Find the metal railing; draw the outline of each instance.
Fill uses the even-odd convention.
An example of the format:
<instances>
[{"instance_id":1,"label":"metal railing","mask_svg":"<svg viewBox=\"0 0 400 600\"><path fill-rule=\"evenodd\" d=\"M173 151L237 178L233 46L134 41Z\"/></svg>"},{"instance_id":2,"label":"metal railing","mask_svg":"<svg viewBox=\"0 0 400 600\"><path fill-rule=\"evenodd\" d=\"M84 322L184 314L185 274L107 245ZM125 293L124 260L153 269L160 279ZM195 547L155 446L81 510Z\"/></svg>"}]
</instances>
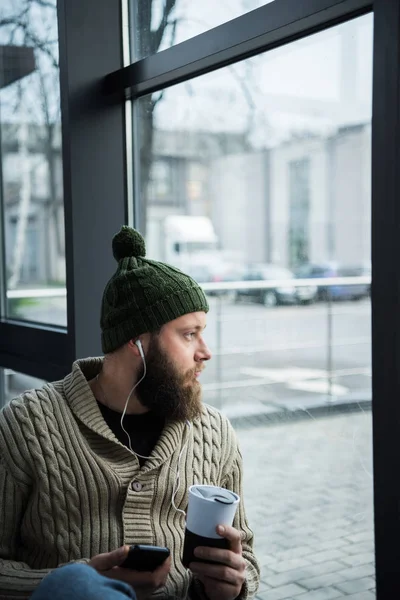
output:
<instances>
[{"instance_id":1,"label":"metal railing","mask_svg":"<svg viewBox=\"0 0 400 600\"><path fill-rule=\"evenodd\" d=\"M220 350L222 347L222 312L223 308L222 301L224 293L253 290L262 290L292 287L294 288L305 287L312 287L317 290L321 288L325 289L327 292L324 299L327 307L326 313L327 325L326 353L327 391L327 395L326 399L327 403L332 403L334 399L334 392L333 333L333 315L332 304L335 299L331 292L333 288L339 287L366 286L365 295L367 297L371 280L371 276L356 276L350 277L312 278L259 281L251 281L229 282L206 283L202 284L204 291L217 295L216 311L217 309L217 331L216 336L217 340L215 358L217 362L217 371L218 383L221 383L222 365L222 354ZM222 399L220 395L217 402L220 408L222 404ZM315 300L318 300L317 294Z\"/></svg>"},{"instance_id":2,"label":"metal railing","mask_svg":"<svg viewBox=\"0 0 400 600\"><path fill-rule=\"evenodd\" d=\"M201 287L207 292L219 292L253 289L267 289L290 286L295 287L303 287L307 286L325 287L361 285L369 285L371 282L371 276L358 276L356 277L307 278L303 279L287 279L248 281L243 280L239 281L211 282L201 283ZM7 290L6 294L8 299L21 298L34 298L65 297L67 293L66 287L45 287L43 288L32 288Z\"/></svg>"},{"instance_id":3,"label":"metal railing","mask_svg":"<svg viewBox=\"0 0 400 600\"><path fill-rule=\"evenodd\" d=\"M200 284L206 292L216 292L244 290L270 289L280 287L285 287L289 286L294 287L327 287L329 288L337 286L370 285L371 281L371 276L358 276L354 277L335 277L327 278L283 279L271 280L249 281L225 282L209 282Z\"/></svg>"},{"instance_id":4,"label":"metal railing","mask_svg":"<svg viewBox=\"0 0 400 600\"><path fill-rule=\"evenodd\" d=\"M65 287L49 287L47 288L37 288L17 289L7 290L6 295L7 299L23 299L40 298L44 298L67 297L67 291Z\"/></svg>"}]
</instances>

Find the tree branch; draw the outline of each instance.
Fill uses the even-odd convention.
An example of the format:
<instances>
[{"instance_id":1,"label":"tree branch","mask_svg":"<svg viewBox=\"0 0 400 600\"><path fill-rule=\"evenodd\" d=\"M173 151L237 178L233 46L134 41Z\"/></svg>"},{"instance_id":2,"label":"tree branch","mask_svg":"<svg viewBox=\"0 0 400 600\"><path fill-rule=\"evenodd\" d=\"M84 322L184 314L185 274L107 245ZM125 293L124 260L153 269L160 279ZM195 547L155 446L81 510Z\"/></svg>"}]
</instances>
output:
<instances>
[{"instance_id":1,"label":"tree branch","mask_svg":"<svg viewBox=\"0 0 400 600\"><path fill-rule=\"evenodd\" d=\"M165 89L161 90L157 98L154 98L154 94L153 93L151 101L152 103L152 110L154 110L154 109L158 102L159 102L163 99L165 91Z\"/></svg>"},{"instance_id":2,"label":"tree branch","mask_svg":"<svg viewBox=\"0 0 400 600\"><path fill-rule=\"evenodd\" d=\"M35 49L39 50L49 57L50 60L53 67L57 69L59 68L58 62L55 58L51 52L47 47L47 42L43 41L35 34L31 31L28 24L24 22L13 19L12 24L21 29L24 34L25 40L31 43ZM1 20L0 22L0 28L2 25Z\"/></svg>"},{"instance_id":3,"label":"tree branch","mask_svg":"<svg viewBox=\"0 0 400 600\"><path fill-rule=\"evenodd\" d=\"M164 7L162 18L160 22L159 27L153 32L151 32L152 38L152 45L151 43L153 53L157 52L161 44L162 39L165 31L168 24L168 19L171 12L174 8L177 0L166 0Z\"/></svg>"},{"instance_id":4,"label":"tree branch","mask_svg":"<svg viewBox=\"0 0 400 600\"><path fill-rule=\"evenodd\" d=\"M42 7L56 9L56 4L45 0L32 0L32 3L34 3Z\"/></svg>"}]
</instances>

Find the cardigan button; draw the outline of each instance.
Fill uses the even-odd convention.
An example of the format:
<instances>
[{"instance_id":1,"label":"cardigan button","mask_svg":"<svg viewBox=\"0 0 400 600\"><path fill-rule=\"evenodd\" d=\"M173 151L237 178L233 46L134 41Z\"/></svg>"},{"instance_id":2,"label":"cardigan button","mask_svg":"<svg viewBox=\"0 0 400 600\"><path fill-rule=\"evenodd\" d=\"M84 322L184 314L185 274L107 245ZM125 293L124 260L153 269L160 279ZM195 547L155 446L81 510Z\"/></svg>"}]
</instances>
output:
<instances>
[{"instance_id":1,"label":"cardigan button","mask_svg":"<svg viewBox=\"0 0 400 600\"><path fill-rule=\"evenodd\" d=\"M136 481L134 482L132 482L131 487L132 490L136 492L140 492L141 491L143 486L142 485L140 482Z\"/></svg>"}]
</instances>

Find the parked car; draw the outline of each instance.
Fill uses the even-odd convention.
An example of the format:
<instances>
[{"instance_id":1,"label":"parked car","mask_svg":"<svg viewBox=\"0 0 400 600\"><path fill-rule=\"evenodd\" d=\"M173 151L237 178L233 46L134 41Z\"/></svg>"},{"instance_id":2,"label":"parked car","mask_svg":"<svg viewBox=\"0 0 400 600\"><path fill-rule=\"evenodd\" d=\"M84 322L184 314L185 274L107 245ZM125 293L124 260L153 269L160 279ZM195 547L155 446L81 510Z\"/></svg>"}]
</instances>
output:
<instances>
[{"instance_id":1,"label":"parked car","mask_svg":"<svg viewBox=\"0 0 400 600\"><path fill-rule=\"evenodd\" d=\"M192 264L187 270L188 274L194 278L199 283L216 283L242 281L244 270L242 266L228 261L214 261L213 263L201 264ZM211 296L222 295L226 296L234 294L229 290L225 291L210 291L206 292Z\"/></svg>"},{"instance_id":2,"label":"parked car","mask_svg":"<svg viewBox=\"0 0 400 600\"><path fill-rule=\"evenodd\" d=\"M317 290L316 286L306 286L296 287L293 281L295 278L294 274L288 269L271 264L255 264L249 266L247 271L243 277L243 281L268 281L279 280L283 283L272 288L262 289L245 289L236 291L236 301L247 297L262 303L266 306L270 307L281 304L311 303L316 300Z\"/></svg>"},{"instance_id":3,"label":"parked car","mask_svg":"<svg viewBox=\"0 0 400 600\"><path fill-rule=\"evenodd\" d=\"M212 279L212 274L210 268L206 265L201 264L197 265L192 265L187 268L187 273L200 284L210 282Z\"/></svg>"},{"instance_id":4,"label":"parked car","mask_svg":"<svg viewBox=\"0 0 400 600\"><path fill-rule=\"evenodd\" d=\"M295 274L297 278L326 278L353 277L371 275L366 266L341 266L336 263L322 263L318 264L312 263L308 263L302 265L296 269ZM370 292L370 285L362 283L347 285L336 285L330 286L318 285L318 299L325 302L329 297L329 293L332 300L359 300L368 296Z\"/></svg>"}]
</instances>

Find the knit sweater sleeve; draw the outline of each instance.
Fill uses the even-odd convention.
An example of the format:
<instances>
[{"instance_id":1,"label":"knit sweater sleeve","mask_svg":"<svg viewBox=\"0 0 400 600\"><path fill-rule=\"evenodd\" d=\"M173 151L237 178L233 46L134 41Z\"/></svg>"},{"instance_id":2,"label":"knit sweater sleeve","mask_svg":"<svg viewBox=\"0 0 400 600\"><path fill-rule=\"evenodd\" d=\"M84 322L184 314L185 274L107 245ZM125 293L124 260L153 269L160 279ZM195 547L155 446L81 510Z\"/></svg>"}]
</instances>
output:
<instances>
[{"instance_id":1,"label":"knit sweater sleeve","mask_svg":"<svg viewBox=\"0 0 400 600\"><path fill-rule=\"evenodd\" d=\"M30 430L23 432L21 425L21 419L16 417L14 401L3 409L0 414L0 600L10 600L16 598L29 598L45 576L51 572L51 568L35 569L31 568L29 564L18 559L21 546L21 525L24 519L28 518L28 507L34 479L27 453L27 444L26 435L32 437ZM73 562L89 562L88 558ZM24 419L29 422L29 417L25 413ZM47 525L42 523L43 528Z\"/></svg>"},{"instance_id":2,"label":"knit sweater sleeve","mask_svg":"<svg viewBox=\"0 0 400 600\"><path fill-rule=\"evenodd\" d=\"M0 496L1 500L0 521L0 597L9 600L13 598L28 598L44 577L50 572L48 569L38 570L31 569L28 564L12 559L17 556L19 537L19 527L23 514L28 492L20 487L8 471L5 464L1 460L0 465Z\"/></svg>"}]
</instances>

